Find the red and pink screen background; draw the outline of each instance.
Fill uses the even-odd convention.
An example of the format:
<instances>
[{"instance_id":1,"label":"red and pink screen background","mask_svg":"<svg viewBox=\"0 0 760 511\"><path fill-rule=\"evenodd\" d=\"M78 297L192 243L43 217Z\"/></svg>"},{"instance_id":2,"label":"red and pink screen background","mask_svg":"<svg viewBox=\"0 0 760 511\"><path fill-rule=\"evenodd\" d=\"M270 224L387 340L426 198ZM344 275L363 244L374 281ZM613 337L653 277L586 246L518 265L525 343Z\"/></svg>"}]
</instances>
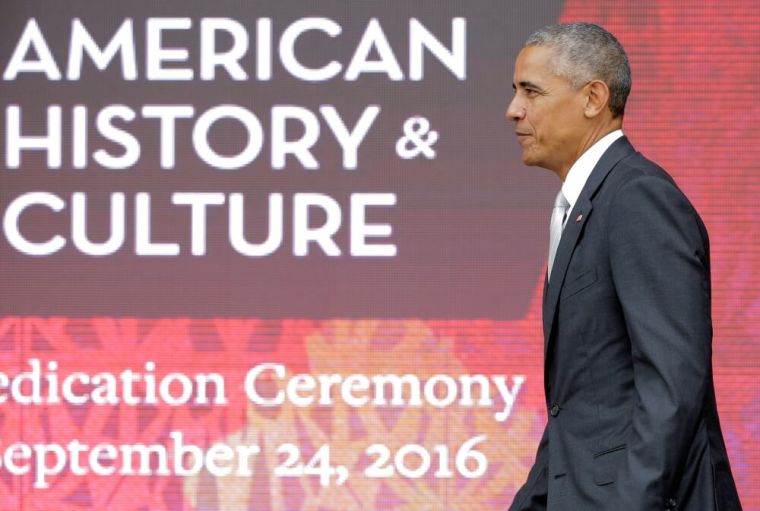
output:
<instances>
[{"instance_id":1,"label":"red and pink screen background","mask_svg":"<svg viewBox=\"0 0 760 511\"><path fill-rule=\"evenodd\" d=\"M58 62L65 62L67 29L76 16L104 43L125 17L171 16L272 17L276 29L302 16L325 16L342 22L345 39L326 47L297 48L313 64L340 55L345 63L369 17L379 18L390 40L402 48L409 17L417 17L447 43L451 17L468 19L468 78L460 82L431 63L424 81L395 83L375 76L349 83L301 84L277 71L270 82L122 83L116 69L84 72L80 81L51 83L35 75L2 85L3 105L20 104L31 120L24 129L42 131L45 104L86 105L95 110L110 102L138 106L152 102L193 104L200 111L220 103L239 103L263 114L274 103L339 106L353 122L367 103L382 105L384 123L369 138L355 173L338 168L335 145L317 145L321 169L309 172L295 164L274 173L265 158L233 174L202 168L178 142L177 167L168 173L157 168L157 148L147 146L139 166L119 172L92 168L49 170L42 155L23 155L20 169L0 169L0 207L28 191L47 190L65 198L82 189L103 206L110 191L148 191L157 203L176 190L244 191L261 204L267 192L313 191L333 194L341 204L354 191L393 191L399 204L377 218L393 225L397 257L361 259L315 254L299 259L285 250L262 260L234 255L226 244L223 216L209 217L209 249L205 257L138 258L128 248L104 259L79 255L70 246L50 257L27 257L0 239L0 369L8 374L27 370L28 359L56 360L64 373L141 369L147 360L156 362L157 373L213 371L223 374L230 389L241 388L247 368L266 362L281 362L293 373L501 374L527 377L508 421L495 422L490 412L467 409L350 410L344 407L256 409L235 391L226 407L0 405L0 442L65 443L75 438L87 443L162 443L170 431L181 431L196 444L257 442L263 449L254 478L78 476L65 472L51 479L50 489L32 489L30 478L0 470L1 510L356 510L504 510L528 473L546 417L542 379L541 295L550 203L560 183L544 170L523 167L504 111L511 97L512 64L520 43L533 30L550 22L583 20L599 23L616 35L629 53L634 81L623 129L637 149L669 171L703 217L711 238L713 297L713 371L722 427L744 509L760 509L760 340L760 228L756 202L760 187L760 8L754 0L700 1L587 2L571 0L527 7L499 1L444 2L434 10L420 2L285 2L167 4L155 13L150 2L108 7L77 4L82 11L49 2L3 5L2 57L6 63L28 18L36 17ZM306 451L327 442L334 450L360 453L369 443L459 443L478 434L487 434L488 474L476 479L396 478L377 480L360 476L364 461L356 457L352 478L344 485L323 487L308 478L273 478L277 443L296 442ZM436 160L404 162L391 153L404 118L424 114L441 134ZM187 218L158 205L153 232L188 245ZM40 239L68 229L68 216L31 212L24 227ZM134 131L149 140L156 125L143 124ZM108 223L93 212L92 228L106 231ZM336 238L347 247L343 229Z\"/></svg>"}]
</instances>

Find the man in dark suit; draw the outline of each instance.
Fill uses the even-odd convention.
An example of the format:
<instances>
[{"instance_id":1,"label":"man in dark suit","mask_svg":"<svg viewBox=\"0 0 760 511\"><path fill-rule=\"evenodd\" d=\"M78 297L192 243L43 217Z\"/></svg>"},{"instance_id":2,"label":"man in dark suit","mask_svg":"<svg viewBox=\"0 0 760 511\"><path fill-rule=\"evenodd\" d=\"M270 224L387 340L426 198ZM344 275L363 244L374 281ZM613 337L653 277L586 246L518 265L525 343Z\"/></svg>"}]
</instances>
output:
<instances>
[{"instance_id":1,"label":"man in dark suit","mask_svg":"<svg viewBox=\"0 0 760 511\"><path fill-rule=\"evenodd\" d=\"M710 262L707 232L696 211L666 172L634 150L621 131L625 104L631 85L629 62L623 48L614 37L596 24L576 23L546 27L530 37L516 60L513 85L516 91L506 115L513 122L525 164L550 169L563 181L552 215L549 258L543 308L545 347L545 393L549 417L534 465L509 510L691 510L741 510L719 424L712 377L711 354Z\"/></svg>"}]
</instances>

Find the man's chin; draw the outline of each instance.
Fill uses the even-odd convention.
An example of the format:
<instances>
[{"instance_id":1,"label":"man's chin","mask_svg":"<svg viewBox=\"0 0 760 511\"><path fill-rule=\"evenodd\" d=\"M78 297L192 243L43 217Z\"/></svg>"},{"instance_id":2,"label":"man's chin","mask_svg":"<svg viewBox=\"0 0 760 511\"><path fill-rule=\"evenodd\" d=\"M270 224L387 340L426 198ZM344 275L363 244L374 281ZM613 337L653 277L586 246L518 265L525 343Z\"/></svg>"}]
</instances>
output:
<instances>
[{"instance_id":1,"label":"man's chin","mask_svg":"<svg viewBox=\"0 0 760 511\"><path fill-rule=\"evenodd\" d=\"M523 147L522 158L521 156L522 162L525 166L535 167L539 167L548 169L547 164L547 159L539 151L531 150L531 147Z\"/></svg>"},{"instance_id":2,"label":"man's chin","mask_svg":"<svg viewBox=\"0 0 760 511\"><path fill-rule=\"evenodd\" d=\"M527 166L541 166L539 161L535 156L530 154L527 152L523 152L522 159L522 163Z\"/></svg>"},{"instance_id":3,"label":"man's chin","mask_svg":"<svg viewBox=\"0 0 760 511\"><path fill-rule=\"evenodd\" d=\"M522 162L525 166L542 168L556 173L553 169L549 167L545 161L534 157L524 157L522 158Z\"/></svg>"}]
</instances>

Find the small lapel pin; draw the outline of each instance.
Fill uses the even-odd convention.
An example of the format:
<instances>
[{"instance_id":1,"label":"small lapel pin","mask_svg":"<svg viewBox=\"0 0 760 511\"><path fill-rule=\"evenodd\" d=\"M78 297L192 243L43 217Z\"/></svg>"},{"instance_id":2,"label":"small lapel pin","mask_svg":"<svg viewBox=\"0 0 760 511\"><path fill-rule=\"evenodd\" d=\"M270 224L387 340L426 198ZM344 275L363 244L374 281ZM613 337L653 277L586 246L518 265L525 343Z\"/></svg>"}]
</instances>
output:
<instances>
[{"instance_id":1,"label":"small lapel pin","mask_svg":"<svg viewBox=\"0 0 760 511\"><path fill-rule=\"evenodd\" d=\"M583 219L583 215L581 212L576 218L576 223L580 223Z\"/></svg>"}]
</instances>

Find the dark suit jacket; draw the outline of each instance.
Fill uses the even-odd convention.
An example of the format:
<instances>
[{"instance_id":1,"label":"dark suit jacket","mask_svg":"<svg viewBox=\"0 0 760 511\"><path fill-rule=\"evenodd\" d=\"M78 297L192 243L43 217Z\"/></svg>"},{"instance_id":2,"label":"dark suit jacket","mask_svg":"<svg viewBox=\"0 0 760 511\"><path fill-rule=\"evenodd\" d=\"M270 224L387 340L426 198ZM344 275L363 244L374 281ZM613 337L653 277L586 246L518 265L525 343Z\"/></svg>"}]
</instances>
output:
<instances>
[{"instance_id":1,"label":"dark suit jacket","mask_svg":"<svg viewBox=\"0 0 760 511\"><path fill-rule=\"evenodd\" d=\"M664 509L699 511L741 509L719 424L712 377L711 350L712 337L708 232L694 209L666 172L637 153L625 137L613 143L593 170L569 216L559 244L550 282L545 289L543 312L545 343L545 392L549 417L532 470L509 511L532 510L625 510L648 511Z\"/></svg>"}]
</instances>

